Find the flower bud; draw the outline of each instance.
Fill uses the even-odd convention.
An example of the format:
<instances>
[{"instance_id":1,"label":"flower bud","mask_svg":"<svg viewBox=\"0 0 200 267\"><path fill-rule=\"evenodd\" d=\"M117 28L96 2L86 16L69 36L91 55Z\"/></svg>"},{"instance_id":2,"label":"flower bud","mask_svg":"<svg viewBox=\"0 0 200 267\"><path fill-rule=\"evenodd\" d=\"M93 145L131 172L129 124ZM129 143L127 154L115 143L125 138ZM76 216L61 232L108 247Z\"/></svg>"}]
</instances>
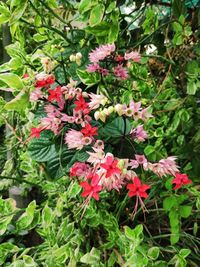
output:
<instances>
[{"instance_id":1,"label":"flower bud","mask_svg":"<svg viewBox=\"0 0 200 267\"><path fill-rule=\"evenodd\" d=\"M79 52L77 53L76 54L76 59L81 59L82 58L82 54Z\"/></svg>"},{"instance_id":2,"label":"flower bud","mask_svg":"<svg viewBox=\"0 0 200 267\"><path fill-rule=\"evenodd\" d=\"M100 116L100 112L98 111L97 110L94 114L94 116L95 120L99 120Z\"/></svg>"},{"instance_id":3,"label":"flower bud","mask_svg":"<svg viewBox=\"0 0 200 267\"><path fill-rule=\"evenodd\" d=\"M109 106L108 109L108 111L109 115L114 112L114 107L113 106Z\"/></svg>"},{"instance_id":4,"label":"flower bud","mask_svg":"<svg viewBox=\"0 0 200 267\"><path fill-rule=\"evenodd\" d=\"M100 120L104 122L105 122L106 119L106 115L104 111L101 111L99 117Z\"/></svg>"},{"instance_id":5,"label":"flower bud","mask_svg":"<svg viewBox=\"0 0 200 267\"><path fill-rule=\"evenodd\" d=\"M122 116L123 114L123 106L120 104L116 104L114 108L115 112L117 112L119 116Z\"/></svg>"},{"instance_id":6,"label":"flower bud","mask_svg":"<svg viewBox=\"0 0 200 267\"><path fill-rule=\"evenodd\" d=\"M72 62L76 61L76 56L72 54L72 56L71 54L69 58L70 60Z\"/></svg>"}]
</instances>

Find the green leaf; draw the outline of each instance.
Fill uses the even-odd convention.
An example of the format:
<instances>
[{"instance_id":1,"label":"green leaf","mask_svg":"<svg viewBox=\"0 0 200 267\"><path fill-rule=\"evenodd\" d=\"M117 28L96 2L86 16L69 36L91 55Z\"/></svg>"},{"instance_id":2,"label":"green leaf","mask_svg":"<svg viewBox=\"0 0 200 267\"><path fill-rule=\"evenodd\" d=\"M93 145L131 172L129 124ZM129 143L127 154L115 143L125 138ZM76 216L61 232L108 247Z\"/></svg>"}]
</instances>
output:
<instances>
[{"instance_id":1,"label":"green leaf","mask_svg":"<svg viewBox=\"0 0 200 267\"><path fill-rule=\"evenodd\" d=\"M42 227L44 228L48 228L51 224L54 218L54 214L51 208L48 207L48 205L45 205L44 209L42 211Z\"/></svg>"},{"instance_id":2,"label":"green leaf","mask_svg":"<svg viewBox=\"0 0 200 267\"><path fill-rule=\"evenodd\" d=\"M153 146L149 145L145 147L144 152L147 156L153 153L155 153L155 148Z\"/></svg>"},{"instance_id":3,"label":"green leaf","mask_svg":"<svg viewBox=\"0 0 200 267\"><path fill-rule=\"evenodd\" d=\"M151 247L148 251L147 253L148 257L152 259L152 260L156 260L158 258L160 251L159 247Z\"/></svg>"},{"instance_id":4,"label":"green leaf","mask_svg":"<svg viewBox=\"0 0 200 267\"><path fill-rule=\"evenodd\" d=\"M99 266L97 265L100 260L100 251L93 247L91 251L83 256L81 257L80 262L91 265Z\"/></svg>"},{"instance_id":5,"label":"green leaf","mask_svg":"<svg viewBox=\"0 0 200 267\"><path fill-rule=\"evenodd\" d=\"M26 210L19 218L16 223L17 229L20 230L25 230L32 222L34 218L34 214L36 206L36 204L35 200L31 202L26 209Z\"/></svg>"},{"instance_id":6,"label":"green leaf","mask_svg":"<svg viewBox=\"0 0 200 267\"><path fill-rule=\"evenodd\" d=\"M86 85L88 85L88 87L90 87L100 82L100 77L99 73L88 73L88 72L84 70L79 70L78 68L77 73L77 74L81 81Z\"/></svg>"},{"instance_id":7,"label":"green leaf","mask_svg":"<svg viewBox=\"0 0 200 267\"><path fill-rule=\"evenodd\" d=\"M179 225L179 215L177 211L175 210L177 209L172 209L171 211L170 209L169 216L171 228L173 228L178 225Z\"/></svg>"},{"instance_id":8,"label":"green leaf","mask_svg":"<svg viewBox=\"0 0 200 267\"><path fill-rule=\"evenodd\" d=\"M2 2L0 6L0 25L5 23L9 21L10 17L10 12L7 6Z\"/></svg>"},{"instance_id":9,"label":"green leaf","mask_svg":"<svg viewBox=\"0 0 200 267\"><path fill-rule=\"evenodd\" d=\"M0 80L7 84L10 88L18 89L20 90L24 88L23 82L22 81L19 77L18 75L11 73L3 73L5 74L0 74Z\"/></svg>"},{"instance_id":10,"label":"green leaf","mask_svg":"<svg viewBox=\"0 0 200 267\"><path fill-rule=\"evenodd\" d=\"M187 94L191 95L195 95L196 92L198 88L196 84L195 80L189 79L187 85Z\"/></svg>"},{"instance_id":11,"label":"green leaf","mask_svg":"<svg viewBox=\"0 0 200 267\"><path fill-rule=\"evenodd\" d=\"M79 4L79 10L80 14L82 14L87 11L90 10L90 9L92 5L92 0L81 0L81 2Z\"/></svg>"},{"instance_id":12,"label":"green leaf","mask_svg":"<svg viewBox=\"0 0 200 267\"><path fill-rule=\"evenodd\" d=\"M122 117L117 117L119 118L116 118L111 122L106 125L103 129L103 135L105 135L107 137L113 137L115 138L123 136L124 134L127 135L130 133L131 129L132 128L130 123L128 119L126 117L125 121Z\"/></svg>"},{"instance_id":13,"label":"green leaf","mask_svg":"<svg viewBox=\"0 0 200 267\"><path fill-rule=\"evenodd\" d=\"M48 39L47 35L42 35L38 33L37 33L33 35L33 39L37 42L41 42L44 41Z\"/></svg>"},{"instance_id":14,"label":"green leaf","mask_svg":"<svg viewBox=\"0 0 200 267\"><path fill-rule=\"evenodd\" d=\"M16 111L20 113L24 113L25 109L29 106L29 94L23 91L21 91L16 97L9 102L7 103L6 104L4 107L6 110L12 110Z\"/></svg>"},{"instance_id":15,"label":"green leaf","mask_svg":"<svg viewBox=\"0 0 200 267\"><path fill-rule=\"evenodd\" d=\"M185 0L173 0L172 5L172 7L173 15L178 18L183 14L185 14L186 10L185 4Z\"/></svg>"},{"instance_id":16,"label":"green leaf","mask_svg":"<svg viewBox=\"0 0 200 267\"><path fill-rule=\"evenodd\" d=\"M164 199L163 203L163 207L165 211L170 211L172 208L177 206L177 201L175 196L170 196L172 197L168 197Z\"/></svg>"},{"instance_id":17,"label":"green leaf","mask_svg":"<svg viewBox=\"0 0 200 267\"><path fill-rule=\"evenodd\" d=\"M132 229L127 226L125 226L125 236L131 240L134 241L137 239L143 240L143 225L139 224L141 225L137 225L134 229Z\"/></svg>"},{"instance_id":18,"label":"green leaf","mask_svg":"<svg viewBox=\"0 0 200 267\"><path fill-rule=\"evenodd\" d=\"M183 257L184 258L186 258L191 252L191 250L189 249L182 249L179 251L179 255Z\"/></svg>"},{"instance_id":19,"label":"green leaf","mask_svg":"<svg viewBox=\"0 0 200 267\"><path fill-rule=\"evenodd\" d=\"M112 23L110 28L109 30L108 39L108 43L113 43L117 40L119 32L119 23L117 22L113 23Z\"/></svg>"},{"instance_id":20,"label":"green leaf","mask_svg":"<svg viewBox=\"0 0 200 267\"><path fill-rule=\"evenodd\" d=\"M192 206L184 205L182 206L180 206L179 209L179 213L181 217L186 218L187 218L191 215L192 211Z\"/></svg>"},{"instance_id":21,"label":"green leaf","mask_svg":"<svg viewBox=\"0 0 200 267\"><path fill-rule=\"evenodd\" d=\"M25 11L27 7L28 1L29 0L20 0L18 4L16 6L14 10L12 10L10 22L10 25L13 25L15 23L21 18Z\"/></svg>"},{"instance_id":22,"label":"green leaf","mask_svg":"<svg viewBox=\"0 0 200 267\"><path fill-rule=\"evenodd\" d=\"M99 4L95 5L92 9L90 13L89 24L91 27L95 26L101 22L102 21L105 9L105 6L102 4Z\"/></svg>"},{"instance_id":23,"label":"green leaf","mask_svg":"<svg viewBox=\"0 0 200 267\"><path fill-rule=\"evenodd\" d=\"M54 136L53 133L45 131L46 132L42 133L40 138L34 138L30 143L28 149L29 155L30 153L31 158L39 162L46 162L55 157L56 157L57 154L54 142L50 139Z\"/></svg>"}]
</instances>

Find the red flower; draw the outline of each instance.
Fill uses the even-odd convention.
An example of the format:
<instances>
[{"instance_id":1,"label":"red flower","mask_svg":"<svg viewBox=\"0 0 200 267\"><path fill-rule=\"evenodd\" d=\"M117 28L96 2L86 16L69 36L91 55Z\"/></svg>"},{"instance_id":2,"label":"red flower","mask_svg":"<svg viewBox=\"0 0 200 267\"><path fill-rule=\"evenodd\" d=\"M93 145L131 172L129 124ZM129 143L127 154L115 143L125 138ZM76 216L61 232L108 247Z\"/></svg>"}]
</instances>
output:
<instances>
[{"instance_id":1,"label":"red flower","mask_svg":"<svg viewBox=\"0 0 200 267\"><path fill-rule=\"evenodd\" d=\"M97 130L99 128L95 127L92 127L89 123L87 124L86 125L81 131L84 135L86 137L91 137L97 135L98 135Z\"/></svg>"},{"instance_id":2,"label":"red flower","mask_svg":"<svg viewBox=\"0 0 200 267\"><path fill-rule=\"evenodd\" d=\"M100 166L106 170L107 171L106 174L106 178L107 178L113 175L114 174L120 173L122 171L117 167L118 161L119 160L115 160L113 157L109 156L106 158L106 162L101 164Z\"/></svg>"},{"instance_id":3,"label":"red flower","mask_svg":"<svg viewBox=\"0 0 200 267\"><path fill-rule=\"evenodd\" d=\"M80 186L84 188L84 191L82 193L82 197L86 197L89 196L89 198L93 198L97 200L98 202L99 198L99 193L102 189L102 186L98 185L99 177L97 174L95 174L92 179L91 184L90 184L86 181L81 182L80 185Z\"/></svg>"},{"instance_id":4,"label":"red flower","mask_svg":"<svg viewBox=\"0 0 200 267\"><path fill-rule=\"evenodd\" d=\"M88 108L89 106L87 102L85 102L85 100L82 95L80 95L77 100L78 101L74 101L75 106L76 106L74 110L77 111L81 111L85 114L89 113L89 108Z\"/></svg>"},{"instance_id":5,"label":"red flower","mask_svg":"<svg viewBox=\"0 0 200 267\"><path fill-rule=\"evenodd\" d=\"M142 185L140 179L138 177L134 177L133 179L133 183L127 185L127 189L131 191L128 192L128 196L130 197L134 196L138 196L142 198L147 198L148 196L146 192L144 192L150 188L150 186L145 184Z\"/></svg>"},{"instance_id":6,"label":"red flower","mask_svg":"<svg viewBox=\"0 0 200 267\"><path fill-rule=\"evenodd\" d=\"M115 57L115 61L118 62L123 62L124 61L124 57L120 55L118 55Z\"/></svg>"},{"instance_id":7,"label":"red flower","mask_svg":"<svg viewBox=\"0 0 200 267\"><path fill-rule=\"evenodd\" d=\"M36 81L34 85L36 88L46 87L54 83L55 82L55 78L54 75L49 74L51 75L44 74L46 75L43 75L43 77L39 77Z\"/></svg>"},{"instance_id":8,"label":"red flower","mask_svg":"<svg viewBox=\"0 0 200 267\"><path fill-rule=\"evenodd\" d=\"M26 72L23 76L24 80L26 78L29 78L28 72L27 74Z\"/></svg>"},{"instance_id":9,"label":"red flower","mask_svg":"<svg viewBox=\"0 0 200 267\"><path fill-rule=\"evenodd\" d=\"M34 138L39 138L40 137L40 133L43 129L40 127L38 128L31 128L31 132L30 137L32 138L36 137Z\"/></svg>"},{"instance_id":10,"label":"red flower","mask_svg":"<svg viewBox=\"0 0 200 267\"><path fill-rule=\"evenodd\" d=\"M49 89L51 90L48 90L48 92L50 95L49 94L48 99L51 103L53 101L60 102L61 100L62 95L61 88L59 85L58 87L57 87L53 90Z\"/></svg>"},{"instance_id":11,"label":"red flower","mask_svg":"<svg viewBox=\"0 0 200 267\"><path fill-rule=\"evenodd\" d=\"M192 182L189 178L188 180L188 176L185 174L177 173L176 172L175 177L172 181L172 184L176 184L174 188L174 190L176 190L180 188L180 187L184 185L191 184Z\"/></svg>"}]
</instances>

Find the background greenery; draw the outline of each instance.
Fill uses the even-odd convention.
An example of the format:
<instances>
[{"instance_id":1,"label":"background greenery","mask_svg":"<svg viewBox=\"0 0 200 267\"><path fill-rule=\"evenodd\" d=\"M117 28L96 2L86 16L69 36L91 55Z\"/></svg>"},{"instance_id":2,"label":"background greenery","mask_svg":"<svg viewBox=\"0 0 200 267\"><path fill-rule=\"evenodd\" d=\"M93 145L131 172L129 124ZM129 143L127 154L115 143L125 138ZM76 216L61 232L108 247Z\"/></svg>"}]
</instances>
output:
<instances>
[{"instance_id":1,"label":"background greenery","mask_svg":"<svg viewBox=\"0 0 200 267\"><path fill-rule=\"evenodd\" d=\"M2 90L0 101L0 115L1 137L0 159L1 165L0 188L2 197L0 201L0 266L92 266L96 267L101 266L199 266L199 218L200 196L199 188L200 158L200 110L199 105L200 83L199 79L200 69L199 57L200 51L199 40L199 10L198 1L138 1L86 0L78 1L36 0L12 0L0 2L0 20L2 41L1 45L10 57L8 62L6 54L1 52L0 83ZM79 81L79 86L84 89L88 84L93 92L102 87L101 81L95 80L83 71L88 63L88 53L98 45L115 42L119 52L123 52L129 49L136 49L142 53L142 64L132 67L130 81L126 82L126 91L114 84L108 85L106 89L120 94L122 101L127 102L131 98L151 106L154 117L147 125L149 140L144 152L150 161L158 160L169 155L176 155L182 171L187 173L194 184L187 190L182 189L178 194L174 193L170 185L170 179L155 184L146 204L149 212L145 214L139 209L133 221L129 216L134 206L123 191L120 195L113 192L105 195L100 203L91 202L83 218L78 210L81 202L80 188L76 181L70 181L66 176L68 165L66 153L55 155L53 163L48 156L44 162L37 163L39 157L36 145L28 148L27 140L33 120L33 111L38 118L42 112L38 109L34 111L28 100L30 91L33 86L31 79L23 79L23 74L28 73L31 78L42 70L41 57L48 57L55 62L54 72L58 83L63 84L67 83L70 77ZM14 201L9 196L9 189L16 185L23 192L22 207L16 207ZM69 60L70 55L81 51L83 58L80 66ZM64 173L58 167L59 158L66 162ZM52 144L46 136L43 149L45 152ZM12 88L11 93L5 92L5 88Z\"/></svg>"}]
</instances>

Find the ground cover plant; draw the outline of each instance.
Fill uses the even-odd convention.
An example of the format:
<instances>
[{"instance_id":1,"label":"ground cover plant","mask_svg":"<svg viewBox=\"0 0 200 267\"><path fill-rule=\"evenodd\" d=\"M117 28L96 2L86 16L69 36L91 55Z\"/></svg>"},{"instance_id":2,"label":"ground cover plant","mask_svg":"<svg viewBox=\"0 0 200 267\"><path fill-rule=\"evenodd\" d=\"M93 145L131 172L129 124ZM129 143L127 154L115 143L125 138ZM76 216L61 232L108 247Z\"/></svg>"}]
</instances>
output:
<instances>
[{"instance_id":1,"label":"ground cover plant","mask_svg":"<svg viewBox=\"0 0 200 267\"><path fill-rule=\"evenodd\" d=\"M1 171L0 180L1 197L0 202L0 266L109 266L142 266L199 266L199 209L200 203L199 180L199 126L199 78L200 68L198 59L200 51L198 42L199 34L199 10L198 1L136 1L88 0L74 1L12 0L0 3L0 23L2 27L2 43L4 51L0 68L0 83L1 93L0 104L1 112L0 117L2 146L0 152Z\"/></svg>"}]
</instances>

